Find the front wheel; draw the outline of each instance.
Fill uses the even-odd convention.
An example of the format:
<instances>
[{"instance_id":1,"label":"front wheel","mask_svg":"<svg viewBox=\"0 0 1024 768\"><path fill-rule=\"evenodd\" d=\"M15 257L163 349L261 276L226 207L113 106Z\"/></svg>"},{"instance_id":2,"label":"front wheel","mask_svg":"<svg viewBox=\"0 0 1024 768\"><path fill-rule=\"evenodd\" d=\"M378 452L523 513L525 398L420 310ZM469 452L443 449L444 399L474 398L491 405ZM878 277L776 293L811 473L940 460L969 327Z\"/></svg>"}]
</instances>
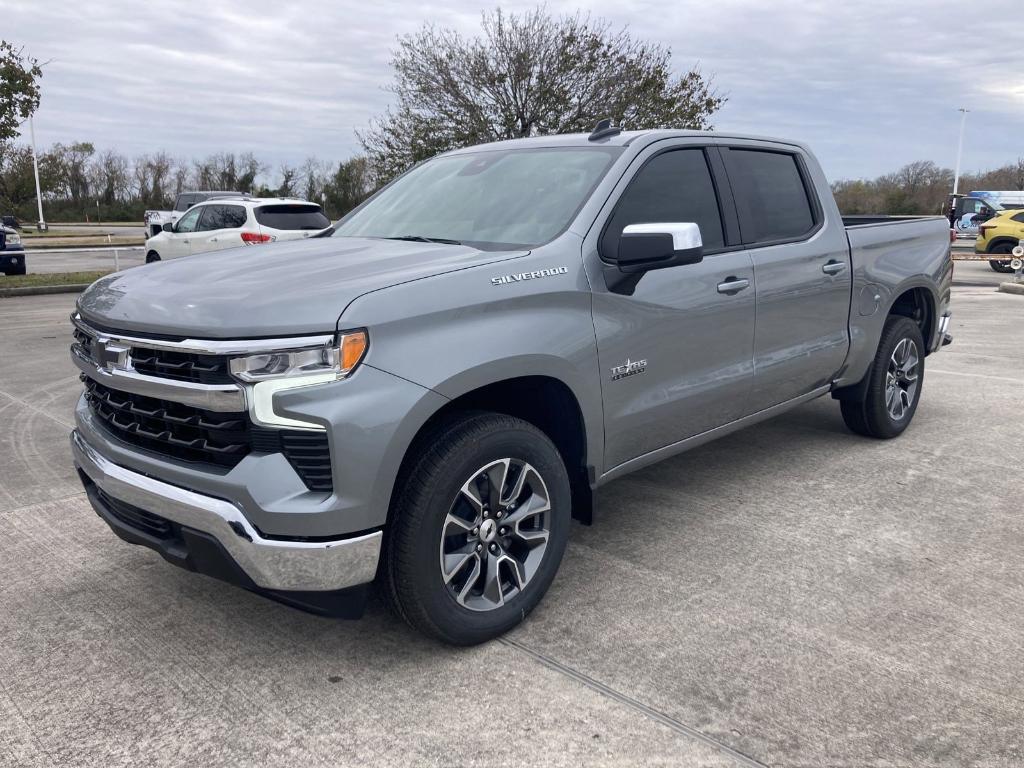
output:
<instances>
[{"instance_id":1,"label":"front wheel","mask_svg":"<svg viewBox=\"0 0 1024 768\"><path fill-rule=\"evenodd\" d=\"M841 399L840 404L844 421L851 431L863 435L883 439L893 438L901 434L911 422L919 401L923 384L925 347L921 331L916 322L904 316L890 316L885 323L874 361L868 375L868 380L862 397L857 399Z\"/></svg>"},{"instance_id":2,"label":"front wheel","mask_svg":"<svg viewBox=\"0 0 1024 768\"><path fill-rule=\"evenodd\" d=\"M992 270L999 273L1011 273L1014 271L1010 265L1010 261L1004 261L990 260L989 264Z\"/></svg>"},{"instance_id":3,"label":"front wheel","mask_svg":"<svg viewBox=\"0 0 1024 768\"><path fill-rule=\"evenodd\" d=\"M385 546L383 572L386 594L393 608L414 628L450 644L473 645L496 637L514 627L536 606L554 579L565 549L569 532L571 495L568 475L560 455L548 437L526 421L501 414L477 413L464 416L441 428L404 469L397 488Z\"/></svg>"}]
</instances>

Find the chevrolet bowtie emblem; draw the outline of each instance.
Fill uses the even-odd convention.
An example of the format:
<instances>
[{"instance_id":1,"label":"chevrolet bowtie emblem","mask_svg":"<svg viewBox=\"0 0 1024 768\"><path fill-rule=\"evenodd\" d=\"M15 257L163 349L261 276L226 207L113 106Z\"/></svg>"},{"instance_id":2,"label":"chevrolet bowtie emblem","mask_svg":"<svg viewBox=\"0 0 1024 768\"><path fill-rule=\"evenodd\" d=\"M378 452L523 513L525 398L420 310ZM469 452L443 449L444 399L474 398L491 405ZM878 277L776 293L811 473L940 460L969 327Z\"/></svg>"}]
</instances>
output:
<instances>
[{"instance_id":1,"label":"chevrolet bowtie emblem","mask_svg":"<svg viewBox=\"0 0 1024 768\"><path fill-rule=\"evenodd\" d=\"M102 337L98 337L93 340L92 347L92 357L99 368L109 371L115 369L127 370L129 366L129 357L131 348Z\"/></svg>"}]
</instances>

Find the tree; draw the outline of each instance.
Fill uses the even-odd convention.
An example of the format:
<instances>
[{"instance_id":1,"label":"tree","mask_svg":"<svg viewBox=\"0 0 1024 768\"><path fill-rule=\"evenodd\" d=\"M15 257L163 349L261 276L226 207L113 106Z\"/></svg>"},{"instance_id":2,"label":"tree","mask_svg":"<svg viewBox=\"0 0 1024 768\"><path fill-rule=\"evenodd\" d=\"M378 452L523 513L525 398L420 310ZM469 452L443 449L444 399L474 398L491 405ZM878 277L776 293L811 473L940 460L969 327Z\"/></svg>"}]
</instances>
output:
<instances>
[{"instance_id":1,"label":"tree","mask_svg":"<svg viewBox=\"0 0 1024 768\"><path fill-rule=\"evenodd\" d=\"M327 210L336 218L342 216L362 202L373 190L370 167L367 157L356 157L339 164L338 169L324 185L323 190L326 200Z\"/></svg>"},{"instance_id":2,"label":"tree","mask_svg":"<svg viewBox=\"0 0 1024 768\"><path fill-rule=\"evenodd\" d=\"M415 34L400 37L391 63L396 77L391 88L398 102L359 136L381 182L386 181L410 165L444 150L486 141L591 130L599 119L607 117L629 128L711 128L709 118L725 101L697 68L678 76L672 72L670 48L633 38L626 30L613 30L608 23L578 14L555 19L542 6L518 16L499 10L482 15L482 35L468 40L455 31L428 24Z\"/></svg>"},{"instance_id":3,"label":"tree","mask_svg":"<svg viewBox=\"0 0 1024 768\"><path fill-rule=\"evenodd\" d=\"M16 48L5 40L0 40L0 143L9 141L17 135L20 124L25 120L38 108L40 101L40 88L38 82L42 75L42 71L37 60L25 55L22 48Z\"/></svg>"}]
</instances>

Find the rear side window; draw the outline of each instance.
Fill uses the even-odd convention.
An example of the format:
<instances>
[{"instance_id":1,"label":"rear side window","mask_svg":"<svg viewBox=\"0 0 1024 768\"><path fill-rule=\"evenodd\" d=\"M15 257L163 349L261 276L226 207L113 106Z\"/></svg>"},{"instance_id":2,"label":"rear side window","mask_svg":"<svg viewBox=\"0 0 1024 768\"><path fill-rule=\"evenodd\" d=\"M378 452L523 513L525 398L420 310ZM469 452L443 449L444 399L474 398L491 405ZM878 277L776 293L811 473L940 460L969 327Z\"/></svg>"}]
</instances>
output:
<instances>
[{"instance_id":1,"label":"rear side window","mask_svg":"<svg viewBox=\"0 0 1024 768\"><path fill-rule=\"evenodd\" d=\"M178 196L174 208L175 211L184 212L196 202L194 194L183 194Z\"/></svg>"},{"instance_id":2,"label":"rear side window","mask_svg":"<svg viewBox=\"0 0 1024 768\"><path fill-rule=\"evenodd\" d=\"M724 247L724 236L717 196L705 155L702 149L682 149L669 151L655 156L639 170L619 200L606 228L601 242L601 253L614 258L623 229L630 224L645 223L698 223L704 248L708 251Z\"/></svg>"},{"instance_id":3,"label":"rear side window","mask_svg":"<svg viewBox=\"0 0 1024 768\"><path fill-rule=\"evenodd\" d=\"M242 206L230 205L206 205L198 228L200 231L239 228L245 224L247 217L246 209Z\"/></svg>"},{"instance_id":4,"label":"rear side window","mask_svg":"<svg viewBox=\"0 0 1024 768\"><path fill-rule=\"evenodd\" d=\"M1024 213L1020 213L1013 216L1012 219L1017 222L1024 223Z\"/></svg>"},{"instance_id":5,"label":"rear side window","mask_svg":"<svg viewBox=\"0 0 1024 768\"><path fill-rule=\"evenodd\" d=\"M255 216L258 223L262 226L283 230L322 230L330 226L330 221L322 212L320 207L315 205L287 204L261 206L255 209Z\"/></svg>"},{"instance_id":6,"label":"rear side window","mask_svg":"<svg viewBox=\"0 0 1024 768\"><path fill-rule=\"evenodd\" d=\"M795 155L788 153L730 148L725 154L730 181L737 205L744 242L749 244L798 239L809 234L817 224L815 208L808 194L808 188Z\"/></svg>"}]
</instances>

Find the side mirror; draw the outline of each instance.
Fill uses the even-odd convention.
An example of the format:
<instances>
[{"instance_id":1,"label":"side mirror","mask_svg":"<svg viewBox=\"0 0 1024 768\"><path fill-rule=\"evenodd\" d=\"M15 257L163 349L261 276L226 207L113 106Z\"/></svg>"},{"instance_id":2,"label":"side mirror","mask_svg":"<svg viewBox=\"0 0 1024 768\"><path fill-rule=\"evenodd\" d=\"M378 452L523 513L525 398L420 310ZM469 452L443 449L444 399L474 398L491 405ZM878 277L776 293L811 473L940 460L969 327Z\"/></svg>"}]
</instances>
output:
<instances>
[{"instance_id":1,"label":"side mirror","mask_svg":"<svg viewBox=\"0 0 1024 768\"><path fill-rule=\"evenodd\" d=\"M174 231L174 227L173 223L167 222L162 225L162 231L170 233Z\"/></svg>"},{"instance_id":2,"label":"side mirror","mask_svg":"<svg viewBox=\"0 0 1024 768\"><path fill-rule=\"evenodd\" d=\"M631 295L643 274L650 270L667 268L698 263L703 260L703 245L699 227L695 222L679 223L643 223L629 225L625 227L619 240L617 252L614 256L614 264L605 266L604 271L609 291Z\"/></svg>"}]
</instances>

